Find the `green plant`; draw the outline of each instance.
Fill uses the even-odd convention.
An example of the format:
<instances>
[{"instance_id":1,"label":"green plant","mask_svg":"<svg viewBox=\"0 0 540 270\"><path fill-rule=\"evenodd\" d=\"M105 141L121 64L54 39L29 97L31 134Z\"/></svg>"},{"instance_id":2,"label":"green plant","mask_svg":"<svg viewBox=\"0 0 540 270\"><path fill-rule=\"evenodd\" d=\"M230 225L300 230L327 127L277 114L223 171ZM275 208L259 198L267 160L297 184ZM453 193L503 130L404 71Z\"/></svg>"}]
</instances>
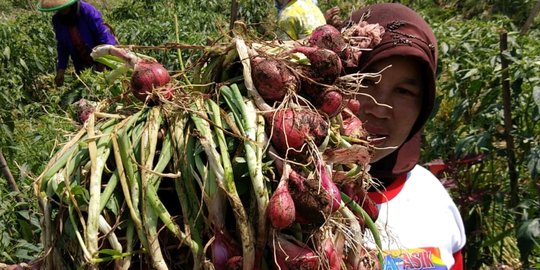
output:
<instances>
[{"instance_id":1,"label":"green plant","mask_svg":"<svg viewBox=\"0 0 540 270\"><path fill-rule=\"evenodd\" d=\"M468 243L465 251L467 269L476 269L505 264L517 267L528 263L531 268L540 268L538 238L535 231L540 214L538 209L540 160L540 87L540 57L540 31L532 27L526 36L520 36L516 33L534 1L432 1L421 0L417 1L399 1L420 11L433 26L439 40L440 66L438 113L425 131L424 161L441 158L448 162L461 160L465 157L482 155L482 161L474 164L457 164L441 176L444 182L451 185L452 194L462 212L467 228ZM54 37L50 22L51 14L34 12L28 1L11 1L0 1L0 135L0 147L24 195L22 204L18 202L0 177L0 234L0 261L12 263L36 257L41 251L35 199L30 188L34 176L40 172L53 151L70 138L69 134L79 128L73 120L72 103L80 98L95 100L116 94L120 87L105 84L102 75L87 70L78 78L69 69L65 86L58 88L53 85L56 53ZM186 44L207 45L228 31L231 1L173 1L169 0L149 1L122 0L118 1L101 1L106 22L113 26L121 45L146 45L153 48L134 50L155 57L177 76L180 69L180 55L172 50L163 51L158 47L177 41ZM509 72L512 89L512 113L514 124L511 134L515 142L521 204L516 208L509 207L509 192L506 151L503 130L500 76L499 33L503 30L509 31L509 51L505 54L510 60ZM275 12L271 2L243 1L239 2L239 19L247 22L265 35L272 30ZM318 0L322 11L334 6L341 6L343 19L353 10L369 3L388 1L370 1ZM196 52L186 49L181 51L182 60L186 62L196 58ZM175 33L178 25L178 41Z\"/></svg>"},{"instance_id":2,"label":"green plant","mask_svg":"<svg viewBox=\"0 0 540 270\"><path fill-rule=\"evenodd\" d=\"M0 192L2 195L2 200L0 200L0 218L2 221L0 224L0 261L8 263L15 263L23 261L30 261L37 257L41 252L41 245L39 240L39 236L41 231L39 221L36 214L31 210L36 208L31 203L35 200L27 195L32 194L30 188L24 188L22 194L16 194L8 189L6 183L0 177ZM23 200L18 200L16 195L27 194L22 196Z\"/></svg>"},{"instance_id":3,"label":"green plant","mask_svg":"<svg viewBox=\"0 0 540 270\"><path fill-rule=\"evenodd\" d=\"M504 264L516 266L525 265L535 256L528 256L538 251L538 245L527 250L518 248L518 239L522 239L523 235L514 224L518 221L528 225L539 217L538 211L532 210L526 216L512 205L511 192L517 192L521 202L539 199L535 184L538 144L540 127L535 120L539 117L538 108L535 104L533 95L538 79L538 66L534 64L538 59L538 48L533 45L535 37L519 36L510 20L500 17L487 23L474 20L463 21L456 18L449 19L443 23L435 23L435 32L439 39L441 73L439 81L438 113L426 129L426 147L423 153L427 160L441 158L448 161L458 160L471 155L484 154L485 158L477 165L454 167L443 176L453 187L453 195L462 212L468 236L465 257L468 269L476 269L491 265ZM509 50L503 55L510 60L509 71L512 90L512 108L513 128L510 133L515 144L516 167L519 183L517 191L510 190L503 115L499 40L499 34L509 30Z\"/></svg>"}]
</instances>

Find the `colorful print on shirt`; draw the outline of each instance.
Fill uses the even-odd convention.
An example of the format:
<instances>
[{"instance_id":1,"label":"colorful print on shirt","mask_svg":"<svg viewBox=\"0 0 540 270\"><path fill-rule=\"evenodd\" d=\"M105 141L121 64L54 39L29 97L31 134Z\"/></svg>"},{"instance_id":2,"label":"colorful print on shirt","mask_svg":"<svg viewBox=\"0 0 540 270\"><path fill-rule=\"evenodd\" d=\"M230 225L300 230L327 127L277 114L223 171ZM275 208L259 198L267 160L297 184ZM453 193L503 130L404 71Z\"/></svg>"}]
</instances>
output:
<instances>
[{"instance_id":1,"label":"colorful print on shirt","mask_svg":"<svg viewBox=\"0 0 540 270\"><path fill-rule=\"evenodd\" d=\"M423 248L399 250L384 251L385 255L384 257L383 270L423 270L427 269L434 270L446 270L448 269L441 259L439 248L427 247L429 248Z\"/></svg>"}]
</instances>

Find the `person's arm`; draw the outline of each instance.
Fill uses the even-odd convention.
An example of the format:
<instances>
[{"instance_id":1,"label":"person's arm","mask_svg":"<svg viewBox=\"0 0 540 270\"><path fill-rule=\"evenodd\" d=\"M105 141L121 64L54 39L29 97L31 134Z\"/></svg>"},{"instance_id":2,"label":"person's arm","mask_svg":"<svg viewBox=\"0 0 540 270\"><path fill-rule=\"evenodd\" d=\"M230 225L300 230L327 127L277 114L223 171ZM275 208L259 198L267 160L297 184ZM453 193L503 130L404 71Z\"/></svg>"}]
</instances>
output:
<instances>
[{"instance_id":1,"label":"person's arm","mask_svg":"<svg viewBox=\"0 0 540 270\"><path fill-rule=\"evenodd\" d=\"M59 87L63 85L64 81L65 73L65 69L57 69L55 79L55 85Z\"/></svg>"},{"instance_id":2,"label":"person's arm","mask_svg":"<svg viewBox=\"0 0 540 270\"><path fill-rule=\"evenodd\" d=\"M61 32L62 27L58 21L54 18L53 19L53 28L55 35L55 36L57 43L57 55L58 59L57 64L57 69L66 69L68 64L69 54L68 49L66 43L67 43L66 36L63 36Z\"/></svg>"},{"instance_id":3,"label":"person's arm","mask_svg":"<svg viewBox=\"0 0 540 270\"><path fill-rule=\"evenodd\" d=\"M61 40L57 40L57 55L58 59L57 64L57 69L66 69L68 64L69 54L65 41Z\"/></svg>"},{"instance_id":4,"label":"person's arm","mask_svg":"<svg viewBox=\"0 0 540 270\"><path fill-rule=\"evenodd\" d=\"M55 33L55 37L57 42L57 62L56 69L55 84L58 86L62 86L64 82L64 78L65 70L67 66L69 58L69 53L66 44L65 36L61 36L60 32L61 27L58 21L53 18L53 29Z\"/></svg>"}]
</instances>

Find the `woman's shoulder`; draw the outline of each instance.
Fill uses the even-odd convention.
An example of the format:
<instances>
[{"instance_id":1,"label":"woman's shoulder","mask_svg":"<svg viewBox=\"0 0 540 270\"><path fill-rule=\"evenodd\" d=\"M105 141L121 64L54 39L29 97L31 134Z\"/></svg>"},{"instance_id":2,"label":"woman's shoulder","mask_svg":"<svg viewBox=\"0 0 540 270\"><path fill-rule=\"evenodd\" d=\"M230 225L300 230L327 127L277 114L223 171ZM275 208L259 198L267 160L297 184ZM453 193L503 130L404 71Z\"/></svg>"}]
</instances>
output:
<instances>
[{"instance_id":1,"label":"woman's shoulder","mask_svg":"<svg viewBox=\"0 0 540 270\"><path fill-rule=\"evenodd\" d=\"M413 169L409 172L408 177L417 177L423 179L427 181L433 181L439 183L440 183L439 179L429 170L426 168L422 166L417 164Z\"/></svg>"},{"instance_id":2,"label":"woman's shoulder","mask_svg":"<svg viewBox=\"0 0 540 270\"><path fill-rule=\"evenodd\" d=\"M418 188L424 189L432 193L440 194L441 193L448 194L445 188L442 184L440 180L427 169L421 165L417 165L407 174L407 184L415 187L415 189Z\"/></svg>"},{"instance_id":3,"label":"woman's shoulder","mask_svg":"<svg viewBox=\"0 0 540 270\"><path fill-rule=\"evenodd\" d=\"M92 5L86 2L82 1L80 1L79 4L80 4L79 8L81 13L89 14L93 14L100 13L99 10Z\"/></svg>"}]
</instances>

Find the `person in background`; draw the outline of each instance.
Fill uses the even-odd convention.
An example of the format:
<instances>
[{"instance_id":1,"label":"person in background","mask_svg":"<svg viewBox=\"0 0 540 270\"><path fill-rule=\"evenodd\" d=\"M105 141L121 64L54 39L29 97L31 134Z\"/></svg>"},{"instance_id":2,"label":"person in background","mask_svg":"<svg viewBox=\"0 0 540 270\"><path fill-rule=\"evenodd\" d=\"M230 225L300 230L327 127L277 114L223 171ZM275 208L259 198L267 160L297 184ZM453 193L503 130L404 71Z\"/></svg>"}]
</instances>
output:
<instances>
[{"instance_id":1,"label":"person in background","mask_svg":"<svg viewBox=\"0 0 540 270\"><path fill-rule=\"evenodd\" d=\"M379 24L385 28L381 42L370 51L363 52L356 71L365 72L381 72L381 79L367 79L363 81L363 93L368 94L356 96L361 105L357 115L362 120L371 142L375 149L371 161L370 174L379 185L369 192L368 196L376 203L380 213L375 222L381 233L382 247L385 255L383 269L463 269L463 262L461 252L466 242L463 222L457 207L439 180L428 170L418 165L422 128L432 113L436 93L437 41L432 30L422 17L409 8L400 4L387 3L371 5L353 12L350 19L352 23L359 22L362 18L370 24ZM366 241L372 249L376 248L373 240L368 231Z\"/></svg>"},{"instance_id":2,"label":"person in background","mask_svg":"<svg viewBox=\"0 0 540 270\"><path fill-rule=\"evenodd\" d=\"M278 25L281 31L280 38L285 39L297 40L300 39L305 38L310 35L313 30L319 26L326 24L326 20L323 13L321 11L311 0L276 0L282 8L278 15Z\"/></svg>"},{"instance_id":3,"label":"person in background","mask_svg":"<svg viewBox=\"0 0 540 270\"><path fill-rule=\"evenodd\" d=\"M98 45L105 44L116 45L117 41L111 30L103 21L101 12L91 5L83 1L75 0L40 0L38 10L46 12L55 12L52 18L52 22L55 35L57 42L57 56L58 54L55 80L56 86L62 86L64 82L64 76L68 63L70 57L72 61L77 75L83 70L89 68L94 68L99 71L103 70L104 66L94 61L90 55L92 48Z\"/></svg>"},{"instance_id":4,"label":"person in background","mask_svg":"<svg viewBox=\"0 0 540 270\"><path fill-rule=\"evenodd\" d=\"M278 13L280 13L283 8L283 6L281 2L282 1L276 0L274 0L274 4L276 8ZM312 3L316 5L318 4L318 1L316 0L312 0Z\"/></svg>"}]
</instances>

